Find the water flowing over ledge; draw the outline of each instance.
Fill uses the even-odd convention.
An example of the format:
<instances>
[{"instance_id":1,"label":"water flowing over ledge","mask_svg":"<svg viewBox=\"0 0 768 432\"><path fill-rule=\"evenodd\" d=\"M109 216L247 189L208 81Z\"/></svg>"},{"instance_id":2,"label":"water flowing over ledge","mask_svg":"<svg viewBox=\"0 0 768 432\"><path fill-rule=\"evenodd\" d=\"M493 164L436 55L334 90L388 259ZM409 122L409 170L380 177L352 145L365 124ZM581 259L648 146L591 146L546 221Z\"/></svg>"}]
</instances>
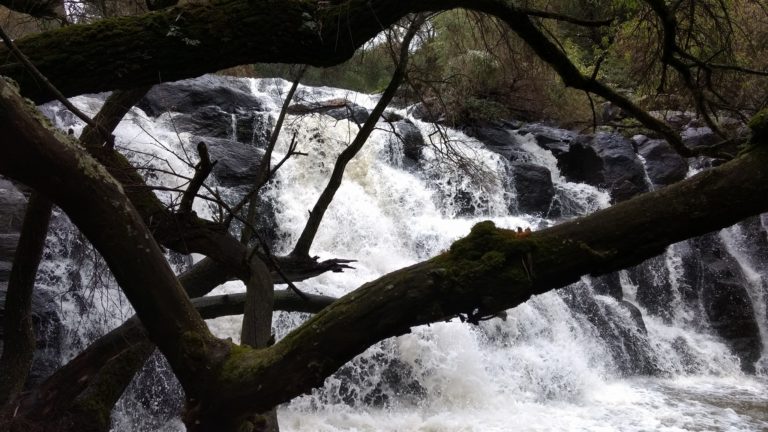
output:
<instances>
[{"instance_id":1,"label":"water flowing over ledge","mask_svg":"<svg viewBox=\"0 0 768 432\"><path fill-rule=\"evenodd\" d=\"M569 288L539 296L499 318L472 326L455 320L426 327L376 345L328 378L324 387L281 408L281 425L286 431L389 430L597 430L760 430L768 428L766 366L766 308L768 256L765 215L716 233L674 245L665 254L636 267L600 278L584 278ZM506 126L460 132L420 121L404 110L393 110L347 169L344 181L321 226L311 253L324 257L341 256L358 260L353 271L326 274L298 285L306 291L339 296L383 274L439 253L479 221L491 219L501 227L536 229L608 206L611 201L658 186L660 168L648 143L636 144L609 133L591 139L544 126ZM174 189L185 182L169 172L190 176L193 170L183 161L201 139L219 162L214 175L222 196L233 201L245 190L289 83L278 80L239 80L210 77L158 87L118 127L116 144L138 165L145 166L148 183ZM267 191L268 217L263 223L278 253L291 248L326 180L336 156L354 136L359 121L375 103L375 97L337 89L300 87L296 115L290 115L275 156L280 159L294 133L305 156L289 160ZM91 249L61 215L50 235L39 282L58 303L64 341L52 355L63 361L132 311ZM113 430L176 430L184 427L174 418L181 400L179 389L160 357L151 361L161 372L144 371L120 402ZM218 336L238 337L241 317L225 317L208 322ZM83 126L55 104L44 108L60 127L78 132ZM300 314L277 313L275 321L278 338L303 320ZM93 114L104 100L103 96L75 98L78 107ZM587 178L574 167L589 161L601 164L600 178ZM243 291L242 283L229 282L216 293ZM195 211L212 217L210 206L198 199ZM168 203L179 194L166 190L157 192ZM171 261L181 269L190 258L174 256ZM477 164L468 168L456 163L469 159ZM204 100L188 97L192 91L205 96ZM758 375L741 372L752 367Z\"/></svg>"}]
</instances>

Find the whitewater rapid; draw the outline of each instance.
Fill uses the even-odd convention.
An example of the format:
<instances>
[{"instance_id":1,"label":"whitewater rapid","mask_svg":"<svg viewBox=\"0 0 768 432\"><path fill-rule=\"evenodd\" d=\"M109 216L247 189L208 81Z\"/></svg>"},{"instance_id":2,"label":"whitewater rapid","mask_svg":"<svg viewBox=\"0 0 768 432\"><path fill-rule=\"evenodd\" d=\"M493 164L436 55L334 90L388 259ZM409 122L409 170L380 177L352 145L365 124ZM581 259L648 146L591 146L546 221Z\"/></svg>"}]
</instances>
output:
<instances>
[{"instance_id":1,"label":"whitewater rapid","mask_svg":"<svg viewBox=\"0 0 768 432\"><path fill-rule=\"evenodd\" d=\"M764 375L744 375L736 357L707 327L694 323L695 309L683 301L675 278L681 274L680 256L673 245L662 259L678 304L671 319L656 317L641 308L635 298L636 288L624 271L620 275L625 299L641 309L648 335L636 331L630 314L613 297L595 296L598 307L617 325L642 341L645 352L659 370L653 377L627 375L617 363L599 329L568 306L561 295L551 291L507 312L506 319L494 319L475 326L455 321L414 328L412 333L378 343L325 381L325 386L280 407L278 412L282 431L448 431L768 431L768 381ZM382 275L437 254L463 235L478 221L491 220L500 227L541 229L555 222L539 215L509 214L516 197L500 155L487 150L479 141L447 128L436 134L434 125L411 119L428 143L418 169L407 166L400 142L383 123L348 167L343 182L325 216L310 253L316 256L355 259L354 270L327 274L296 284L307 292L341 296ZM316 114L289 117L273 158L281 159L294 133L304 157L290 158L264 192L274 206L278 229L275 253L287 253L295 242L318 195L324 187L336 157L355 135L357 124ZM67 360L89 341L114 326L132 310L108 276L92 261L76 263L66 257L65 244L83 240L74 231L51 234L47 254L56 258L45 263L46 289L61 290L54 275L80 272L83 285L94 286L91 302L99 307L84 308L65 292L60 292L62 314L69 327ZM134 108L116 130L116 143L135 163L163 169L149 173L149 182L175 188L185 183L167 171L190 176L193 171L182 155L194 153L190 135L173 130L173 112L153 118ZM565 181L552 154L538 146L531 136L515 135L530 162L550 169L557 194L566 196L588 212L610 205L608 193L590 186ZM153 419L162 408L137 399L135 388L122 399L114 416L113 431L184 430L178 419ZM729 228L719 234L749 277L764 342L766 337L764 270L743 253L738 228ZM267 79L246 81L253 95L260 97L270 116L276 117L289 82ZM301 87L298 96L323 100L345 98L370 109L377 98L340 89ZM476 162L481 175L472 177L439 156L447 145ZM241 317L225 317L208 321L217 336L239 339ZM276 313L275 331L280 338L307 317L301 314ZM455 201L445 199L461 191L481 214L463 218ZM95 113L104 97L75 97L75 103L86 112ZM164 382L157 382L157 401L163 401L162 392L179 392L166 372ZM244 291L242 283L228 282L212 294ZM585 278L570 289L593 294L591 278ZM78 134L82 126L75 120L54 116L61 127L73 127ZM215 210L199 199L194 210L210 218ZM174 192L160 191L161 200L173 200ZM219 188L225 194L238 192Z\"/></svg>"}]
</instances>

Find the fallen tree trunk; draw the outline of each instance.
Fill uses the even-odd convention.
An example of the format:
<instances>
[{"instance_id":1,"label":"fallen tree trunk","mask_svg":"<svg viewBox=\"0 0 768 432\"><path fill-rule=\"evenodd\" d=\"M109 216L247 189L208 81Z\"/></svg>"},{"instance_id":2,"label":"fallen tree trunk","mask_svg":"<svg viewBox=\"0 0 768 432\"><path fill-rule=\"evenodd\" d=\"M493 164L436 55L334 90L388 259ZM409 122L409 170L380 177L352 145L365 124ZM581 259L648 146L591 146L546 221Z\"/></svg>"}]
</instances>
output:
<instances>
[{"instance_id":1,"label":"fallen tree trunk","mask_svg":"<svg viewBox=\"0 0 768 432\"><path fill-rule=\"evenodd\" d=\"M474 227L472 233L435 258L392 273L367 284L332 304L272 347L256 350L213 338L186 297L148 231L113 178L68 138L44 128L34 107L26 105L6 81L0 83L0 129L8 139L0 141L0 173L32 185L62 207L104 257L153 340L168 359L187 394L187 426L190 431L226 430L252 412L264 411L320 385L329 374L377 341L408 332L411 327L463 315L472 321L523 303L531 296L564 286L585 274L599 274L623 268L661 253L667 245L730 225L768 209L768 146L763 137L739 158L674 185L523 238L485 222ZM39 177L25 167L34 164L49 175Z\"/></svg>"},{"instance_id":2,"label":"fallen tree trunk","mask_svg":"<svg viewBox=\"0 0 768 432\"><path fill-rule=\"evenodd\" d=\"M585 274L597 275L627 267L659 254L670 244L731 225L742 219L768 210L768 145L762 145L732 162L702 173L676 185L641 196L590 215L520 238L512 231L496 228L489 221L476 225L469 236L456 242L448 252L429 260L395 272L363 286L322 311L268 350L240 352L226 361L220 376L222 381L216 397L208 401L213 421L221 415L237 415L247 409L259 408L286 401L321 384L328 375L372 344L380 340L409 332L411 327L447 319L462 314L472 321L521 304L532 296L572 283ZM211 425L203 416L203 423Z\"/></svg>"}]
</instances>

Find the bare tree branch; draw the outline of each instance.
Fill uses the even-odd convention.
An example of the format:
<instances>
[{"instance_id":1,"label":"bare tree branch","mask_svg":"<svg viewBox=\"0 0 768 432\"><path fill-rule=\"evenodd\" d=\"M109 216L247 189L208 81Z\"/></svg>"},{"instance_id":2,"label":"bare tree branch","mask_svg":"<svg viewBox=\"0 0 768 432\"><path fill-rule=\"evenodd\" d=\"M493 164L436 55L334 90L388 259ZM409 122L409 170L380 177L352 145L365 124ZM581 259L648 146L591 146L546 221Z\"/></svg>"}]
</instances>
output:
<instances>
[{"instance_id":1,"label":"bare tree branch","mask_svg":"<svg viewBox=\"0 0 768 432\"><path fill-rule=\"evenodd\" d=\"M381 97L353 141L338 157L328 183L318 199L310 214L305 226L291 254L292 256L308 257L310 248L325 213L341 183L346 166L359 151L372 133L381 115L394 97L406 74L410 43L424 21L424 17L416 17L410 25L401 42L398 64L388 85Z\"/></svg>"}]
</instances>

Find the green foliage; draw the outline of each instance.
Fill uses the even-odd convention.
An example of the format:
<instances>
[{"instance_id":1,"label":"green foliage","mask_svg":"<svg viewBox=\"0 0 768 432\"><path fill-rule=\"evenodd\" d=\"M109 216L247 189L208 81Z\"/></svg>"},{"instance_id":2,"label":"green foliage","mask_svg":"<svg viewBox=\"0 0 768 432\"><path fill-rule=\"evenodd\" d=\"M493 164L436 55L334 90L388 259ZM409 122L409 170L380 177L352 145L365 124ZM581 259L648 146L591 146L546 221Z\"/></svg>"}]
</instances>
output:
<instances>
[{"instance_id":1,"label":"green foliage","mask_svg":"<svg viewBox=\"0 0 768 432\"><path fill-rule=\"evenodd\" d=\"M368 93L381 93L391 78L394 68L391 52L387 44L383 43L375 46L360 50L348 61L340 65L328 68L309 67L302 78L302 84L313 85L322 85L348 89ZM280 77L290 80L294 77L293 66L281 64L261 64L254 65L250 75L257 77Z\"/></svg>"}]
</instances>

